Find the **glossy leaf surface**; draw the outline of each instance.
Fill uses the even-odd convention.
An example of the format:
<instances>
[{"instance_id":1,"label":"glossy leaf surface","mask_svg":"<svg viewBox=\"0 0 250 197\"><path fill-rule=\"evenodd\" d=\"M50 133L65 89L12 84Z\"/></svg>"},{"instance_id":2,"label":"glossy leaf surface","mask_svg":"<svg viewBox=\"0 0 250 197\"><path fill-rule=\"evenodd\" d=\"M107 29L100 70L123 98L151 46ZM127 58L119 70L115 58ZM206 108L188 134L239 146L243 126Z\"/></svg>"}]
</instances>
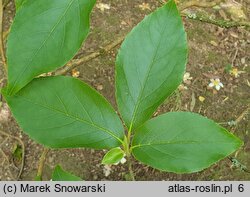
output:
<instances>
[{"instance_id":1,"label":"glossy leaf surface","mask_svg":"<svg viewBox=\"0 0 250 197\"><path fill-rule=\"evenodd\" d=\"M121 160L125 155L124 151L119 147L115 147L117 148L114 148L107 152L104 157L102 161L102 164L106 164L107 165L112 164L116 164L121 161Z\"/></svg>"},{"instance_id":2,"label":"glossy leaf surface","mask_svg":"<svg viewBox=\"0 0 250 197\"><path fill-rule=\"evenodd\" d=\"M54 170L52 176L52 181L82 181L82 179L81 178L74 175L62 169L61 166L57 165Z\"/></svg>"},{"instance_id":3,"label":"glossy leaf surface","mask_svg":"<svg viewBox=\"0 0 250 197\"><path fill-rule=\"evenodd\" d=\"M133 154L138 160L155 168L165 171L179 173L187 173L196 172L206 168L229 155L238 149L243 144L240 140L232 134L212 121L197 114L185 112L172 112L160 116L148 121L137 130L133 141Z\"/></svg>"},{"instance_id":4,"label":"glossy leaf surface","mask_svg":"<svg viewBox=\"0 0 250 197\"><path fill-rule=\"evenodd\" d=\"M17 121L24 131L41 144L54 148L90 147L100 149L118 147L122 142L124 133L122 124L118 116L112 107L101 95L84 83L77 79L69 77L56 76L56 77L39 78L34 80L14 96L8 96L4 90L4 95Z\"/></svg>"},{"instance_id":5,"label":"glossy leaf surface","mask_svg":"<svg viewBox=\"0 0 250 197\"><path fill-rule=\"evenodd\" d=\"M149 119L158 106L178 87L182 79L187 59L187 45L186 34L183 27L182 20L174 2L175 1L171 1L161 8L160 8L148 16L133 29L128 35L122 45L116 60L116 97L119 109L127 127L132 129L137 127Z\"/></svg>"},{"instance_id":6,"label":"glossy leaf surface","mask_svg":"<svg viewBox=\"0 0 250 197\"><path fill-rule=\"evenodd\" d=\"M74 56L81 46L89 31L89 16L93 6L94 6L95 0L29 0L22 5L22 9L18 11L13 22L7 44L8 79L8 92L11 96L16 93L27 84L35 77L43 73L55 70L57 68L62 66Z\"/></svg>"}]
</instances>

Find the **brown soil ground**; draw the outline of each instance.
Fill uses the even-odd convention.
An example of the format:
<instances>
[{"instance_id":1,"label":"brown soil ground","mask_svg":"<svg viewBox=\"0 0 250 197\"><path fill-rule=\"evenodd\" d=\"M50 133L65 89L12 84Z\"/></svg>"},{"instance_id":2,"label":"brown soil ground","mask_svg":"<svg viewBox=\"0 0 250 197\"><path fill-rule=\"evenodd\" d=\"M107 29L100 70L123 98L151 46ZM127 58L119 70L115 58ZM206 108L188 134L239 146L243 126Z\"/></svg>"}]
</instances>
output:
<instances>
[{"instance_id":1,"label":"brown soil ground","mask_svg":"<svg viewBox=\"0 0 250 197\"><path fill-rule=\"evenodd\" d=\"M249 31L245 28L239 28L223 29L213 25L191 20L183 18L188 36L189 46L189 61L187 67L187 72L189 72L192 78L185 85L187 89L177 91L158 109L157 114L161 114L170 111L191 111L199 113L208 117L220 123L242 139L245 143L243 147L232 156L236 158L250 169L250 151L249 114L240 115L249 107L250 99L249 71L250 43ZM161 5L154 0L115 0L111 1L105 0L101 2L110 4L111 8L103 12L99 9L95 8L92 14L91 31L85 43L77 56L78 57L86 55L113 41L118 37L125 35L147 14L151 12L150 10L141 10L138 6L145 2L149 4L152 11ZM53 169L57 164L61 164L63 168L81 177L85 180L126 180L126 175L128 170L126 165L111 166L111 174L106 178L104 174L104 166L100 164L105 151L98 151L86 149L66 149L64 150L53 150L49 152L44 169L43 180L49 180ZM237 168L232 168L232 164L229 159L224 159L211 167L198 173L179 175L172 173L161 172L141 164L137 161L133 161L133 166L136 176L136 180L232 180L250 180L250 173L244 172ZM116 107L114 92L114 67L115 57L119 46L113 50L77 68L80 73L79 78L90 84L97 89ZM0 129L22 139L25 145L25 164L21 180L33 180L37 170L37 165L43 148L32 140L25 134L20 129L11 115L7 120L0 122ZM12 154L13 147L18 143L13 140L0 136L0 180L14 180L18 173L20 167L20 163ZM14 6L12 1L4 11L5 15L4 22L4 30L7 30L14 16ZM220 91L216 92L207 88L211 78L219 77L224 85ZM225 67L231 63L240 70L245 72L240 74L240 77L236 78L225 71ZM217 17L221 17L214 9L202 9L206 12ZM242 117L236 127L227 125L228 121L235 120ZM198 97L203 95L205 102L200 102ZM1 64L0 79L4 77ZM3 100L2 110L5 104ZM244 6L247 8L247 1ZM250 13L248 9L246 13Z\"/></svg>"}]
</instances>

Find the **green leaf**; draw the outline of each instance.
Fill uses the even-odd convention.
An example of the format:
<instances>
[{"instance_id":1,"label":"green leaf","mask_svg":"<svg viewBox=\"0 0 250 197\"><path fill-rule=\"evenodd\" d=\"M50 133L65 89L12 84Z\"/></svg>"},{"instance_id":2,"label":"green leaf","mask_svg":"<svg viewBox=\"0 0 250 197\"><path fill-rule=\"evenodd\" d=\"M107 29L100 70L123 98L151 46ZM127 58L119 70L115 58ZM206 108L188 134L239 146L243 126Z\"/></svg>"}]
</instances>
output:
<instances>
[{"instance_id":1,"label":"green leaf","mask_svg":"<svg viewBox=\"0 0 250 197\"><path fill-rule=\"evenodd\" d=\"M92 7L94 6L95 0L29 0L22 5L22 9L18 11L15 17L8 40L7 47L8 75L8 94L13 95L26 85L35 77L43 73L55 70L55 69L64 65L74 56L81 46L89 31L89 17Z\"/></svg>"},{"instance_id":2,"label":"green leaf","mask_svg":"<svg viewBox=\"0 0 250 197\"><path fill-rule=\"evenodd\" d=\"M174 112L165 114L148 121L143 125L137 129L133 142L132 153L138 160L155 168L165 171L179 173L187 173L196 172L206 168L229 155L239 148L242 144L241 140L240 140L232 134L212 121L204 117L197 114L185 112Z\"/></svg>"},{"instance_id":3,"label":"green leaf","mask_svg":"<svg viewBox=\"0 0 250 197\"><path fill-rule=\"evenodd\" d=\"M57 165L54 170L52 176L52 181L82 181L82 179L81 178L74 175L68 172L67 172L60 167L62 166Z\"/></svg>"},{"instance_id":4,"label":"green leaf","mask_svg":"<svg viewBox=\"0 0 250 197\"><path fill-rule=\"evenodd\" d=\"M122 45L116 61L116 97L119 109L127 127L131 129L139 126L149 119L158 106L176 89L182 80L187 59L187 43L186 36L180 15L173 0L147 17L129 33Z\"/></svg>"},{"instance_id":5,"label":"green leaf","mask_svg":"<svg viewBox=\"0 0 250 197\"><path fill-rule=\"evenodd\" d=\"M13 158L17 159L19 162L22 158L23 154L22 146L21 146L18 144L14 144L12 151L12 154Z\"/></svg>"},{"instance_id":6,"label":"green leaf","mask_svg":"<svg viewBox=\"0 0 250 197\"><path fill-rule=\"evenodd\" d=\"M16 11L20 10L19 9L26 0L15 0Z\"/></svg>"},{"instance_id":7,"label":"green leaf","mask_svg":"<svg viewBox=\"0 0 250 197\"><path fill-rule=\"evenodd\" d=\"M13 96L7 96L5 89L3 90L3 94L9 105L17 121L24 131L32 138L44 145L53 148L62 148L85 147L95 148L99 149L116 147L121 145L124 136L122 123L114 110L111 106L103 97L90 87L81 81L77 79L69 77L58 76L56 77L50 77L34 79L33 81L15 95Z\"/></svg>"},{"instance_id":8,"label":"green leaf","mask_svg":"<svg viewBox=\"0 0 250 197\"><path fill-rule=\"evenodd\" d=\"M102 164L106 164L107 165L111 164L115 164L121 161L121 160L125 155L124 151L119 147L115 147L117 148L114 148L107 152L104 157L102 161Z\"/></svg>"}]
</instances>

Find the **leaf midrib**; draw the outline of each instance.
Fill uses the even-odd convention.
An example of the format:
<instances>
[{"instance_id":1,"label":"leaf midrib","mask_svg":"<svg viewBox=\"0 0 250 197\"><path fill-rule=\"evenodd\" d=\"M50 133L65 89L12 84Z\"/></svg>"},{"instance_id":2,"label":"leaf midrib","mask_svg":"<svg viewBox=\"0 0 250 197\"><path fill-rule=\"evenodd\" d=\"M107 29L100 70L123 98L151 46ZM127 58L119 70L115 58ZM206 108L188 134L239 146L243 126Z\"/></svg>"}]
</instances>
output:
<instances>
[{"instance_id":1,"label":"leaf midrib","mask_svg":"<svg viewBox=\"0 0 250 197\"><path fill-rule=\"evenodd\" d=\"M117 140L121 143L123 143L123 141L110 130L104 128L98 125L93 122L90 122L78 117L72 115L64 112L60 110L50 107L52 106L48 106L38 103L34 102L31 100L27 98L22 96L21 98L22 98L27 101L35 105L38 105L39 106L50 110L64 115L65 116L80 122L87 124L96 128L108 134Z\"/></svg>"},{"instance_id":2,"label":"leaf midrib","mask_svg":"<svg viewBox=\"0 0 250 197\"><path fill-rule=\"evenodd\" d=\"M25 67L21 73L20 72L17 78L16 78L12 87L9 91L9 93L11 96L13 92L18 81L23 75L28 67L30 67L30 66L32 62L39 52L45 45L55 30L56 28L60 23L68 11L69 9L72 5L75 0L71 0L71 1L66 8L66 9L62 15L53 27L52 29L42 44L33 55L27 63Z\"/></svg>"},{"instance_id":3,"label":"leaf midrib","mask_svg":"<svg viewBox=\"0 0 250 197\"><path fill-rule=\"evenodd\" d=\"M142 147L149 146L166 145L171 144L175 145L178 144L176 145L183 144L211 144L215 143L226 144L236 144L233 142L217 141L201 141L185 140L181 140L179 141L166 141L151 143L140 144L132 146L131 149L132 150L136 148L140 148Z\"/></svg>"},{"instance_id":4,"label":"leaf midrib","mask_svg":"<svg viewBox=\"0 0 250 197\"><path fill-rule=\"evenodd\" d=\"M144 85L140 91L139 94L138 99L136 103L135 107L133 111L131 122L129 128L130 133L132 130L133 124L135 120L137 112L141 102L141 98L145 88L146 84L148 80L149 74L152 68L159 49L159 47L161 43L162 37L160 37L156 47L156 51L153 56L145 77L143 81L142 85ZM168 24L166 24L160 34L162 35L162 34L166 31ZM153 19L151 18L150 18L151 21ZM169 12L170 12L169 10L168 14L169 16ZM150 16L152 17L152 15Z\"/></svg>"}]
</instances>

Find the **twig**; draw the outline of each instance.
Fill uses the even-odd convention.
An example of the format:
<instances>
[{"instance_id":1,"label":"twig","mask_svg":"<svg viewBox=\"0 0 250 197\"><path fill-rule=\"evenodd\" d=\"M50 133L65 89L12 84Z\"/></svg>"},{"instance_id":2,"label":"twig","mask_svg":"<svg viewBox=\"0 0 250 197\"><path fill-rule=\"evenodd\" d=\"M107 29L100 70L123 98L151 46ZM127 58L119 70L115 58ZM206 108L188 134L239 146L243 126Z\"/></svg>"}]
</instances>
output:
<instances>
[{"instance_id":1,"label":"twig","mask_svg":"<svg viewBox=\"0 0 250 197\"><path fill-rule=\"evenodd\" d=\"M235 22L237 21L231 21L219 20L210 18L210 17L195 13L196 14L193 14L181 13L181 15L189 19L190 19L207 23L211 24L224 28L228 28L244 26L249 28L250 27L250 23L246 21L241 21Z\"/></svg>"},{"instance_id":2,"label":"twig","mask_svg":"<svg viewBox=\"0 0 250 197\"><path fill-rule=\"evenodd\" d=\"M232 157L228 157L228 158L232 163L234 167L239 168L241 168L239 169L247 173L250 173L250 170L246 169L248 168L236 159Z\"/></svg>"},{"instance_id":3,"label":"twig","mask_svg":"<svg viewBox=\"0 0 250 197\"><path fill-rule=\"evenodd\" d=\"M250 23L247 21L237 21L239 22L233 21L228 21L212 19L210 17L204 16L200 14L188 14L184 12L184 10L190 7L202 7L206 8L213 7L217 5L221 2L223 1L219 0L215 0L211 2L192 0L191 1L187 1L184 3L178 6L182 16L187 17L187 18L211 24L224 28L240 27L241 26L250 27ZM160 3L165 3L163 2L162 2Z\"/></svg>"},{"instance_id":4,"label":"twig","mask_svg":"<svg viewBox=\"0 0 250 197\"><path fill-rule=\"evenodd\" d=\"M249 105L247 108L247 109L242 112L239 117L235 120L235 124L237 125L241 122L244 117L248 112L250 109Z\"/></svg>"},{"instance_id":5,"label":"twig","mask_svg":"<svg viewBox=\"0 0 250 197\"><path fill-rule=\"evenodd\" d=\"M178 4L178 6L181 11L186 9L190 7L201 7L206 8L213 7L220 3L222 1L220 0L215 0L211 2L201 1L196 0L193 0L189 1L181 2L181 4ZM165 4L166 2L166 0L159 0L161 4Z\"/></svg>"},{"instance_id":6,"label":"twig","mask_svg":"<svg viewBox=\"0 0 250 197\"><path fill-rule=\"evenodd\" d=\"M131 157L129 157L131 156L127 157L128 166L129 170L129 176L131 177L128 177L132 180L130 181L135 181L135 178L132 165Z\"/></svg>"},{"instance_id":7,"label":"twig","mask_svg":"<svg viewBox=\"0 0 250 197\"><path fill-rule=\"evenodd\" d=\"M89 61L98 57L104 53L109 51L114 48L118 45L124 40L125 36L121 36L123 37L120 37L116 40L113 42L109 44L104 47L102 47L99 51L95 52L92 53L79 59L75 59L70 62L63 68L56 71L55 70L55 75L61 75L65 74L70 70L84 63L89 62Z\"/></svg>"},{"instance_id":8,"label":"twig","mask_svg":"<svg viewBox=\"0 0 250 197\"><path fill-rule=\"evenodd\" d=\"M9 138L7 137L1 142L0 147L0 148L7 142Z\"/></svg>"},{"instance_id":9,"label":"twig","mask_svg":"<svg viewBox=\"0 0 250 197\"><path fill-rule=\"evenodd\" d=\"M11 165L9 159L2 149L0 149L0 151L4 158L4 161L7 161L8 165L9 166ZM15 180L15 179L10 169L8 166L8 170L12 179Z\"/></svg>"},{"instance_id":10,"label":"twig","mask_svg":"<svg viewBox=\"0 0 250 197\"><path fill-rule=\"evenodd\" d=\"M0 0L0 50L1 56L5 71L7 74L7 67L5 55L3 40L3 4L2 0Z\"/></svg>"},{"instance_id":11,"label":"twig","mask_svg":"<svg viewBox=\"0 0 250 197\"><path fill-rule=\"evenodd\" d=\"M179 6L179 9L182 10L186 9L190 7L202 7L204 8L213 7L220 3L222 1L220 0L215 0L211 2L202 1L192 0L191 1L187 1Z\"/></svg>"},{"instance_id":12,"label":"twig","mask_svg":"<svg viewBox=\"0 0 250 197\"><path fill-rule=\"evenodd\" d=\"M131 151L130 144L132 127L130 127L128 131L127 136L125 137L123 145L125 153L127 157L127 160L129 172L129 180L131 181L135 181L135 178L132 166L131 153L132 149Z\"/></svg>"},{"instance_id":13,"label":"twig","mask_svg":"<svg viewBox=\"0 0 250 197\"><path fill-rule=\"evenodd\" d=\"M9 166L11 166L11 165L17 169L18 171L18 167L16 167L14 163L10 164L12 163L10 162L8 157L2 149L0 147L0 151L4 157L7 162L8 162ZM10 170L11 176L14 181L15 179L12 173L11 172ZM11 168L9 167L8 167L9 169Z\"/></svg>"},{"instance_id":14,"label":"twig","mask_svg":"<svg viewBox=\"0 0 250 197\"><path fill-rule=\"evenodd\" d=\"M22 160L20 169L19 173L17 177L17 180L19 180L22 174L24 166L25 160L25 146L22 140L19 138L15 136L13 136L0 130L0 134L1 134L9 138L11 138L19 142L21 146L23 151L22 154Z\"/></svg>"},{"instance_id":15,"label":"twig","mask_svg":"<svg viewBox=\"0 0 250 197\"><path fill-rule=\"evenodd\" d=\"M5 41L6 40L8 35L9 35L10 31L10 27L7 31L3 31L3 41Z\"/></svg>"},{"instance_id":16,"label":"twig","mask_svg":"<svg viewBox=\"0 0 250 197\"><path fill-rule=\"evenodd\" d=\"M45 147L39 160L38 169L36 177L36 180L40 180L41 182L42 178L43 170L46 159L46 157L49 151L49 149Z\"/></svg>"},{"instance_id":17,"label":"twig","mask_svg":"<svg viewBox=\"0 0 250 197\"><path fill-rule=\"evenodd\" d=\"M234 62L237 56L239 49L237 47L233 58L232 61L231 65L234 66Z\"/></svg>"}]
</instances>

